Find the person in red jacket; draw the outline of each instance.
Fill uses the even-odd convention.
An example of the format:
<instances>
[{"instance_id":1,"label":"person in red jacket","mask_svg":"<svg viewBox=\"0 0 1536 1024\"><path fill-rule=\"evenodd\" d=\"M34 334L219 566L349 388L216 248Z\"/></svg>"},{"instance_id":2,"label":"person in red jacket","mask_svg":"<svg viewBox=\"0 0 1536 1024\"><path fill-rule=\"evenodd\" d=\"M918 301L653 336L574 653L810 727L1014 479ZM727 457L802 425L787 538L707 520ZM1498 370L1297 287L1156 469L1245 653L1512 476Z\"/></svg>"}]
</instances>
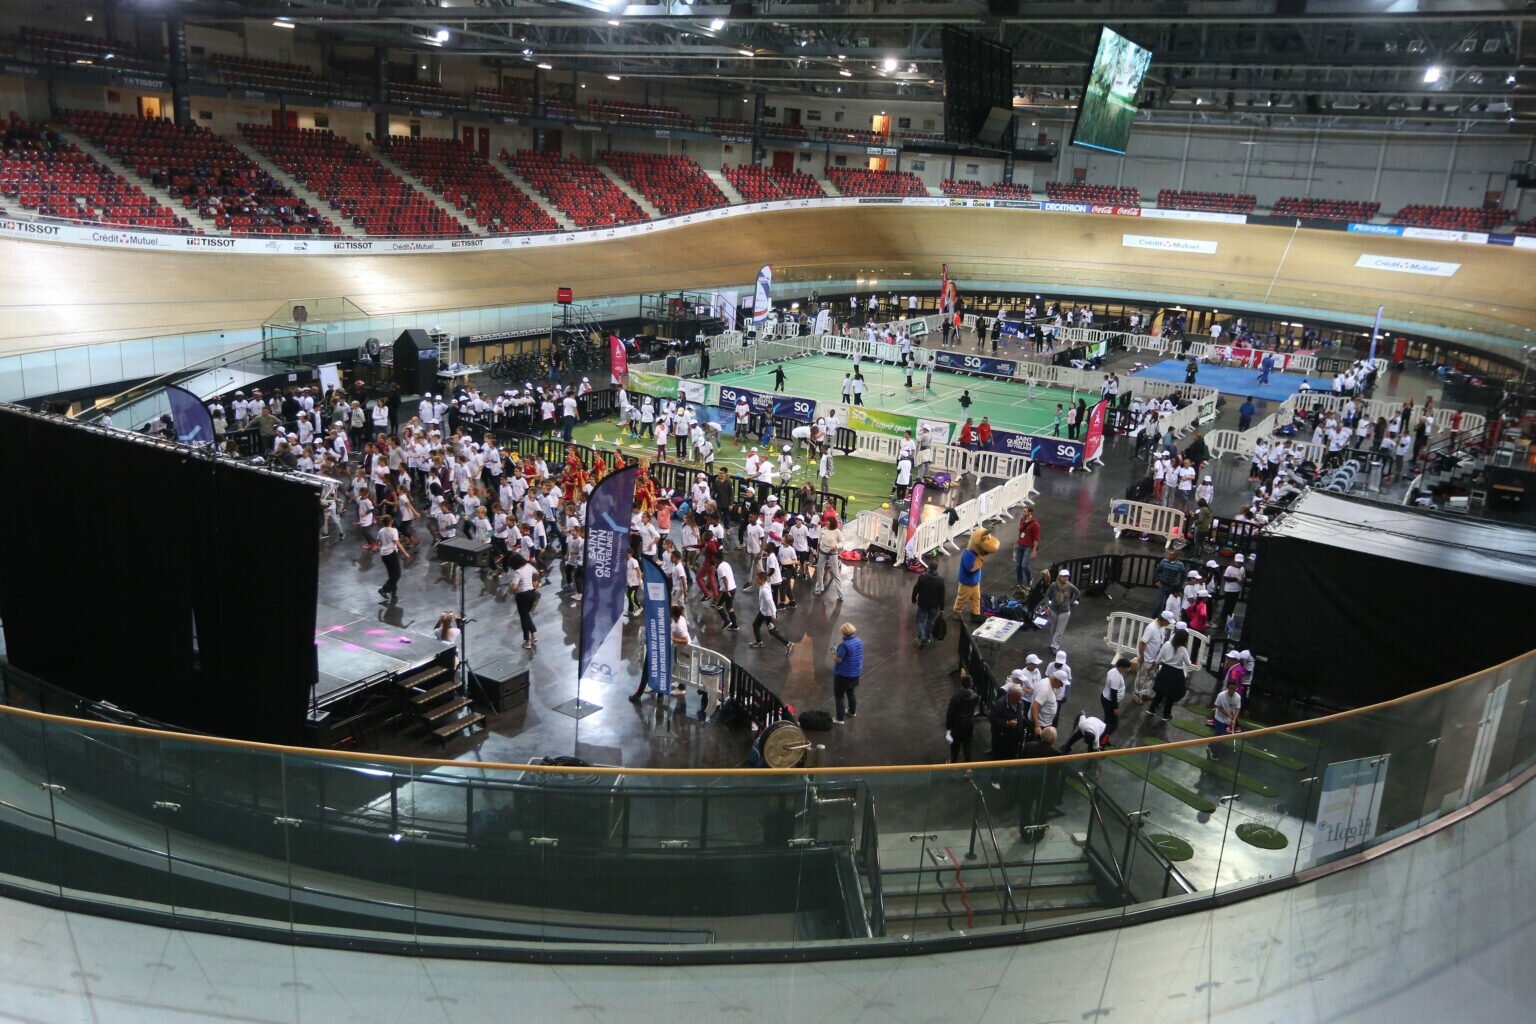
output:
<instances>
[{"instance_id":1,"label":"person in red jacket","mask_svg":"<svg viewBox=\"0 0 1536 1024\"><path fill-rule=\"evenodd\" d=\"M984 416L978 427L977 434L978 446L980 450L987 451L991 450L992 430L988 418Z\"/></svg>"},{"instance_id":2,"label":"person in red jacket","mask_svg":"<svg viewBox=\"0 0 1536 1024\"><path fill-rule=\"evenodd\" d=\"M976 431L972 419L968 417L965 421L960 430L959 437L959 441L962 446L968 449L974 449L976 442Z\"/></svg>"}]
</instances>

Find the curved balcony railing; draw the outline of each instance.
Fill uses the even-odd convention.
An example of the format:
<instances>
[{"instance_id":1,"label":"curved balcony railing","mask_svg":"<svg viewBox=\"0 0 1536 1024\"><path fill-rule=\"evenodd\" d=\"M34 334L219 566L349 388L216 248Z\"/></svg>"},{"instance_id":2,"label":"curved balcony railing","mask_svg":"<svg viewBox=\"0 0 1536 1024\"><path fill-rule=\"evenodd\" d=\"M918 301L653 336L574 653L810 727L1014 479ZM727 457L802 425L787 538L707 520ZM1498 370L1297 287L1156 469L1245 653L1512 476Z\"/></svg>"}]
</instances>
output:
<instances>
[{"instance_id":1,"label":"curved balcony railing","mask_svg":"<svg viewBox=\"0 0 1536 1024\"><path fill-rule=\"evenodd\" d=\"M0 887L10 894L90 912L274 939L406 953L540 959L662 961L870 955L1024 941L1199 908L1305 880L1326 865L1425 826L1491 792L1536 762L1535 652L1452 683L1353 712L1222 739L1202 738L1198 719L1185 723L1182 742L1138 733L1134 713L1115 736L1127 749L1035 761L845 769L679 771L448 762L260 745L0 708ZM12 700L33 681L5 669Z\"/></svg>"}]
</instances>

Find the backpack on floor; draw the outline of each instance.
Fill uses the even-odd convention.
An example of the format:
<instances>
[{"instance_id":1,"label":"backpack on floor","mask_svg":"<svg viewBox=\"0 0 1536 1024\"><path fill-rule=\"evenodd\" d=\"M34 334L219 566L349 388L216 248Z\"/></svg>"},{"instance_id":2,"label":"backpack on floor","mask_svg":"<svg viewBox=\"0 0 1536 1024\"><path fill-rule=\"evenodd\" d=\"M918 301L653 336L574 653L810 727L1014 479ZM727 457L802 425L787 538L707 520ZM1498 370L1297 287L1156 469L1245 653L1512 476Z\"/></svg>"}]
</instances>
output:
<instances>
[{"instance_id":1,"label":"backpack on floor","mask_svg":"<svg viewBox=\"0 0 1536 1024\"><path fill-rule=\"evenodd\" d=\"M944 641L947 636L947 620L945 616L941 614L934 622L930 632L934 641Z\"/></svg>"},{"instance_id":2,"label":"backpack on floor","mask_svg":"<svg viewBox=\"0 0 1536 1024\"><path fill-rule=\"evenodd\" d=\"M812 710L799 714L798 719L800 727L806 731L831 731L833 724L831 713L824 710Z\"/></svg>"}]
</instances>

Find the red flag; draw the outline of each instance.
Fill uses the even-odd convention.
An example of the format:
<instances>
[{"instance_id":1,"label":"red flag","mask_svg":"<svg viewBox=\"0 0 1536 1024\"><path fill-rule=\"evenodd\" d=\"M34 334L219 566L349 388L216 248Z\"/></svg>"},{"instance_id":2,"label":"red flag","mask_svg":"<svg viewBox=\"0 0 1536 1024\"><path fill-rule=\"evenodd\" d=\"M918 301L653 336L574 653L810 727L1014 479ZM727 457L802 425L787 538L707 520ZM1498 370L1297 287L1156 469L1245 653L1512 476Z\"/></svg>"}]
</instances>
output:
<instances>
[{"instance_id":1,"label":"red flag","mask_svg":"<svg viewBox=\"0 0 1536 1024\"><path fill-rule=\"evenodd\" d=\"M1091 411L1085 440L1083 462L1085 464L1098 458L1103 446L1103 438L1108 401L1101 399Z\"/></svg>"}]
</instances>

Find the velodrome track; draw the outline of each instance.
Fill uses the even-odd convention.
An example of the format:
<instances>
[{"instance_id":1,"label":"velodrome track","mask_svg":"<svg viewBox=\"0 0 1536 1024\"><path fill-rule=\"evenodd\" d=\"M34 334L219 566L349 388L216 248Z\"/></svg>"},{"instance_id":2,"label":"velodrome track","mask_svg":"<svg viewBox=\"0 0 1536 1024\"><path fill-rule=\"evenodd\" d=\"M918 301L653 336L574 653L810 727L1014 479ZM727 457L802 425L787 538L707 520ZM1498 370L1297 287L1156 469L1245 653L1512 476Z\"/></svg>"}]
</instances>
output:
<instances>
[{"instance_id":1,"label":"velodrome track","mask_svg":"<svg viewBox=\"0 0 1536 1024\"><path fill-rule=\"evenodd\" d=\"M907 279L931 291L943 261L968 295L985 294L988 282L1024 284L1090 294L1132 295L1285 310L1314 310L1368 319L1385 303L1389 322L1499 335L1511 349L1536 340L1536 250L1277 227L1045 212L871 205L767 212L660 230L643 236L516 251L373 255L252 255L149 252L0 239L0 355L179 332L255 326L286 301L345 296L370 314L549 301L557 285L571 285L579 299L751 282L760 264L771 262L780 281L878 279L880 288L901 291ZM1449 278L1355 267L1362 253L1461 264ZM1157 251L1125 247L1123 234L1218 243L1216 254Z\"/></svg>"}]
</instances>

